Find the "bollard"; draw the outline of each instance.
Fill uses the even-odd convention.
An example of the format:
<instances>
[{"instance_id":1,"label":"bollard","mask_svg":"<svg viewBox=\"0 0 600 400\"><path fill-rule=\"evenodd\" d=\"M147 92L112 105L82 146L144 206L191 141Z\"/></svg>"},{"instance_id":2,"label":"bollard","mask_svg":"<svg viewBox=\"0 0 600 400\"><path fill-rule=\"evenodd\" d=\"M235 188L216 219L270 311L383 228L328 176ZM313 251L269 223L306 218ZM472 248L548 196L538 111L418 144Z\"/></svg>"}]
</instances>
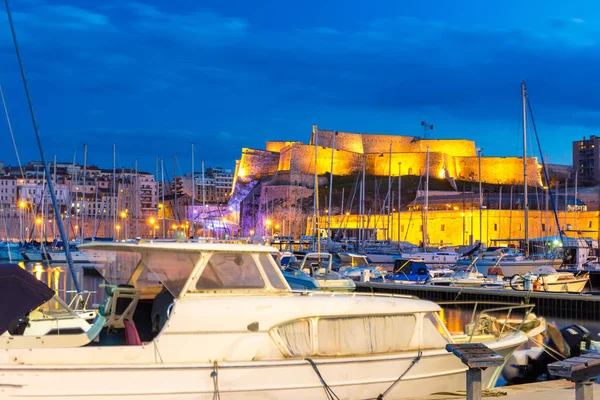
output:
<instances>
[{"instance_id":1,"label":"bollard","mask_svg":"<svg viewBox=\"0 0 600 400\"><path fill-rule=\"evenodd\" d=\"M548 364L548 370L551 375L563 378L575 383L576 400L593 400L593 383L596 379L595 377L600 374L600 354L590 352L577 357L570 358L560 361Z\"/></svg>"},{"instance_id":2,"label":"bollard","mask_svg":"<svg viewBox=\"0 0 600 400\"><path fill-rule=\"evenodd\" d=\"M482 384L482 371L489 367L501 366L504 362L504 357L496 353L481 343L466 343L462 344L446 344L446 350L453 353L456 356L469 368L466 374L466 396L467 400L481 400Z\"/></svg>"}]
</instances>

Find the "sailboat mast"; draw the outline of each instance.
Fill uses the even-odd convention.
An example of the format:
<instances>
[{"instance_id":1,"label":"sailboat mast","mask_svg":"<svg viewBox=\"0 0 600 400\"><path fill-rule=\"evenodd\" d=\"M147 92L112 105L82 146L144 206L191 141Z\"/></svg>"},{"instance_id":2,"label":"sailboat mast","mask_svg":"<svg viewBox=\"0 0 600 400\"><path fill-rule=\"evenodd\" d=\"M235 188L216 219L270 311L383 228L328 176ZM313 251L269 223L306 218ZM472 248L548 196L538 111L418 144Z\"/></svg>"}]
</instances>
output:
<instances>
[{"instance_id":1,"label":"sailboat mast","mask_svg":"<svg viewBox=\"0 0 600 400\"><path fill-rule=\"evenodd\" d=\"M116 222L117 220L117 199L118 193L117 195L116 178L116 145L117 144L113 143L113 186L112 184L113 190L112 200L113 208L112 206L113 226L113 235L115 239L118 239L117 234Z\"/></svg>"},{"instance_id":2,"label":"sailboat mast","mask_svg":"<svg viewBox=\"0 0 600 400\"><path fill-rule=\"evenodd\" d=\"M178 212L177 195L177 180L176 176L177 172L177 156L178 155L174 154L174 162L173 183L174 201L173 205L174 215L174 219L175 223L179 222Z\"/></svg>"},{"instance_id":3,"label":"sailboat mast","mask_svg":"<svg viewBox=\"0 0 600 400\"><path fill-rule=\"evenodd\" d=\"M331 162L330 173L329 188L328 211L328 218L327 225L328 241L332 240L331 239L331 225L332 203L332 192L333 176L334 158L335 136L337 135L337 131L334 131L332 136L331 149Z\"/></svg>"},{"instance_id":4,"label":"sailboat mast","mask_svg":"<svg viewBox=\"0 0 600 400\"><path fill-rule=\"evenodd\" d=\"M387 197L387 221L386 238L391 241L391 235L390 224L392 204L393 203L390 196L391 191L392 179L392 143L390 142L389 158L388 169L388 189L386 199Z\"/></svg>"},{"instance_id":5,"label":"sailboat mast","mask_svg":"<svg viewBox=\"0 0 600 400\"><path fill-rule=\"evenodd\" d=\"M81 206L82 213L81 232L81 243L84 244L85 234L85 218L87 210L88 210L86 198L86 183L87 161L87 144L84 144L84 154L83 177L83 186L82 193L83 191Z\"/></svg>"},{"instance_id":6,"label":"sailboat mast","mask_svg":"<svg viewBox=\"0 0 600 400\"><path fill-rule=\"evenodd\" d=\"M44 167L44 173L48 183L48 187L52 201L55 216L60 216L60 212L49 170L44 151L33 105L25 72L15 31L11 12L7 2L5 2L9 23L17 57L26 95L30 113L42 164ZM57 222L62 241L65 243L65 255L74 284L78 294L82 293L74 268L68 244L68 239L62 222L59 218Z\"/></svg>"},{"instance_id":7,"label":"sailboat mast","mask_svg":"<svg viewBox=\"0 0 600 400\"><path fill-rule=\"evenodd\" d=\"M195 193L196 195L195 186L194 164L195 150L195 146L193 143L191 146L192 159L191 160L191 177L192 179L191 194L192 192L191 201L192 210L191 215L191 227L192 239L196 238L195 237Z\"/></svg>"},{"instance_id":8,"label":"sailboat mast","mask_svg":"<svg viewBox=\"0 0 600 400\"><path fill-rule=\"evenodd\" d=\"M430 152L430 148L431 147L427 146L426 159L426 175L425 194L424 213L423 228L422 232L423 236L423 242L422 246L424 252L427 246L428 228L428 202L429 180L429 168Z\"/></svg>"},{"instance_id":9,"label":"sailboat mast","mask_svg":"<svg viewBox=\"0 0 600 400\"><path fill-rule=\"evenodd\" d=\"M201 164L202 176L201 174L202 182L202 203L203 201L202 210L202 215L203 231L202 229L203 236L206 236L206 197L205 176L205 167L204 160L202 160Z\"/></svg>"},{"instance_id":10,"label":"sailboat mast","mask_svg":"<svg viewBox=\"0 0 600 400\"><path fill-rule=\"evenodd\" d=\"M526 112L526 100L527 94L525 81L522 81L521 85L522 105L522 115L523 137L523 165L524 187L524 247L525 245L524 253L527 257L529 253L529 239L528 220L529 216L528 193L527 166L527 154L526 131L527 131L526 124L527 115Z\"/></svg>"},{"instance_id":11,"label":"sailboat mast","mask_svg":"<svg viewBox=\"0 0 600 400\"><path fill-rule=\"evenodd\" d=\"M364 242L366 240L364 219L365 209L365 198L366 190L365 192L366 180L366 155L363 154L362 161L362 172L361 195L361 212L360 216L361 220L360 228L361 226L360 232L361 242ZM363 244L359 243L359 247Z\"/></svg>"},{"instance_id":12,"label":"sailboat mast","mask_svg":"<svg viewBox=\"0 0 600 400\"><path fill-rule=\"evenodd\" d=\"M165 193L164 168L164 159L161 158L161 185L162 207L162 223L163 239L167 238L166 237L166 214Z\"/></svg>"},{"instance_id":13,"label":"sailboat mast","mask_svg":"<svg viewBox=\"0 0 600 400\"><path fill-rule=\"evenodd\" d=\"M402 162L398 162L398 202L397 206L398 214L398 224L397 228L398 234L398 247L400 247L401 229L401 166Z\"/></svg>"},{"instance_id":14,"label":"sailboat mast","mask_svg":"<svg viewBox=\"0 0 600 400\"><path fill-rule=\"evenodd\" d=\"M313 224L316 230L317 250L320 255L321 252L321 244L318 217L319 219L319 205L318 182L317 168L318 158L318 141L317 126L313 124L313 144L315 148L314 167L314 217L313 215L314 222Z\"/></svg>"}]
</instances>

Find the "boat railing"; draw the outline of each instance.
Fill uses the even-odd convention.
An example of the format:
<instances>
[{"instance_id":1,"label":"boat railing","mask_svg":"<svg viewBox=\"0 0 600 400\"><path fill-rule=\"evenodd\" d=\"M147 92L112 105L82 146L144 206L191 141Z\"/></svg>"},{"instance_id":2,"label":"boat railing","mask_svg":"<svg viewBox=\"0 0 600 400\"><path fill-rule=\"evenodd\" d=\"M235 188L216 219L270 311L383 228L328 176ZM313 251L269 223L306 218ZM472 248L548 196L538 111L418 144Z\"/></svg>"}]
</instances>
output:
<instances>
[{"instance_id":1,"label":"boat railing","mask_svg":"<svg viewBox=\"0 0 600 400\"><path fill-rule=\"evenodd\" d=\"M496 321L501 321L501 326L498 335L499 339L508 328L517 331L521 330L528 317L532 312L536 304L507 303L500 307L482 308L479 306L493 305L495 306L499 303L482 301L451 301L449 302L438 302L437 304L442 307L450 305L462 307L465 306L473 306L473 308L469 324L474 324L477 317L484 314L499 313L504 314L504 317L496 318ZM521 310L525 312L520 322L517 327L509 327L511 315L514 317L515 311L519 311ZM471 341L475 332L474 326L471 330L469 338L469 342Z\"/></svg>"},{"instance_id":2,"label":"boat railing","mask_svg":"<svg viewBox=\"0 0 600 400\"><path fill-rule=\"evenodd\" d=\"M75 290L59 290L58 293L64 293L65 300L68 296L72 296L67 306L74 311L86 311L88 306L89 301L92 295L97 293L94 291L83 290L80 294Z\"/></svg>"}]
</instances>

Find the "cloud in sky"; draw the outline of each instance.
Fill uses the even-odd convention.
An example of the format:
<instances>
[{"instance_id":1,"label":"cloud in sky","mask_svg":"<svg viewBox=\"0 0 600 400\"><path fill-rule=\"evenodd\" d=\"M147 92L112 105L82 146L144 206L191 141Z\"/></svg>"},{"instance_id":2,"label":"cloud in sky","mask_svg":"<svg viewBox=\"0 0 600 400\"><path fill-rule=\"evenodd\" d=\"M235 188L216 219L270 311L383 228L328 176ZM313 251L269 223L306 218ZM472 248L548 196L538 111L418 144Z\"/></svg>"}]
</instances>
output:
<instances>
[{"instance_id":1,"label":"cloud in sky","mask_svg":"<svg viewBox=\"0 0 600 400\"><path fill-rule=\"evenodd\" d=\"M576 10L557 1L544 2L543 15L529 21L516 17L520 2L507 1L502 8L486 9L465 0L448 9L443 3L427 9L417 5L399 7L396 2L380 0L367 8L358 0L332 5L312 0L279 4L257 3L252 7L241 1L183 1L172 4L158 1L102 2L30 0L13 4L15 22L47 152L66 159L88 142L92 161L106 166L111 161L112 142L117 142L120 164L129 165L134 158L151 170L156 155L167 158L180 153L182 165L189 163L190 143L196 143L198 156L212 165L232 166L242 147L262 147L265 140L307 140L313 122L330 129L419 135L422 118L436 123L435 137L465 137L501 155L518 155L518 144L506 145L506 134L519 138L520 81L527 78L544 147L554 161L570 164L570 142L595 130L600 120L600 100L593 83L600 60L598 23L600 16L591 2ZM31 143L32 133L7 21L0 17L0 63L7 66L0 75L18 137L18 144L26 159L39 158ZM7 149L0 158L13 163L14 155ZM0 125L0 134L8 140L8 131ZM528 6L531 12L536 10L535 2Z\"/></svg>"}]
</instances>

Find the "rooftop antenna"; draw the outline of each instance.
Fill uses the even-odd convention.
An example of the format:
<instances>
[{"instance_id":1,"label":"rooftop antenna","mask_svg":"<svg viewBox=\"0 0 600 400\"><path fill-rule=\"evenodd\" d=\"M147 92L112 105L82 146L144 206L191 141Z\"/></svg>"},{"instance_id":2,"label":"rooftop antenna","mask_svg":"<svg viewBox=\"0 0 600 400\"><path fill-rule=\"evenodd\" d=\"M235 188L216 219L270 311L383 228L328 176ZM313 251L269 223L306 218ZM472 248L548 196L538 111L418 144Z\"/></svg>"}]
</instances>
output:
<instances>
[{"instance_id":1,"label":"rooftop antenna","mask_svg":"<svg viewBox=\"0 0 600 400\"><path fill-rule=\"evenodd\" d=\"M421 126L423 127L424 131L424 139L429 139L430 137L429 132L434 129L434 125L429 123L428 122L423 120L422 122L421 120Z\"/></svg>"}]
</instances>

